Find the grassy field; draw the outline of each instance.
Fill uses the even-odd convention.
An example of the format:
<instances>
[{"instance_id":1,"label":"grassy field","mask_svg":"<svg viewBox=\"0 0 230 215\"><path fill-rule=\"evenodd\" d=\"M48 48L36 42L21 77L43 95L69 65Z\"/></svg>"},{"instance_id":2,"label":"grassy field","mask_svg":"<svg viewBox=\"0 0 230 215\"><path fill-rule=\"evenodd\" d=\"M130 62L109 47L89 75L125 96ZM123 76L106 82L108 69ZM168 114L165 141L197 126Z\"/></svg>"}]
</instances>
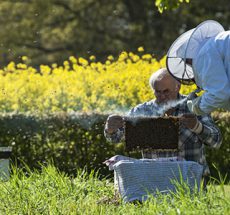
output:
<instances>
[{"instance_id":1,"label":"grassy field","mask_svg":"<svg viewBox=\"0 0 230 215\"><path fill-rule=\"evenodd\" d=\"M207 193L200 192L191 196L182 189L173 195L160 195L156 197L152 197L142 204L124 203L119 199L114 199L114 194L113 183L108 179L99 180L97 175L92 172L89 176L83 171L79 171L74 178L68 177L62 173L58 172L56 168L51 165L43 168L41 172L32 172L29 170L24 171L14 168L9 181L6 182L0 181L0 214L76 214L146 214L210 214L220 214L222 215L229 214L230 208L230 185L209 185ZM109 201L104 201L106 199Z\"/></svg>"}]
</instances>

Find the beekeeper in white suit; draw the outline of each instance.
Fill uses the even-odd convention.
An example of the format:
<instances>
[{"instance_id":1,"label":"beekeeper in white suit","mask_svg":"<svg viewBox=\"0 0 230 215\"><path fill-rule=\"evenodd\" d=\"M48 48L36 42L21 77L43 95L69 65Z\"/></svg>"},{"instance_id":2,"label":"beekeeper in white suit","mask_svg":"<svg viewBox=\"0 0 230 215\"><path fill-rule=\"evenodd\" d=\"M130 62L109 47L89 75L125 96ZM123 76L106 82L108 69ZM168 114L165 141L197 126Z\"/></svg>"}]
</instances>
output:
<instances>
[{"instance_id":1,"label":"beekeeper in white suit","mask_svg":"<svg viewBox=\"0 0 230 215\"><path fill-rule=\"evenodd\" d=\"M222 108L226 110L230 111L230 31L225 31L223 27L217 21L209 20L201 23L197 27L182 34L171 46L167 55L167 67L170 73L178 80L185 84L195 83L200 88L204 90L203 95L192 100L188 100L187 104L190 111L197 115L202 115L213 111L218 108Z\"/></svg>"}]
</instances>

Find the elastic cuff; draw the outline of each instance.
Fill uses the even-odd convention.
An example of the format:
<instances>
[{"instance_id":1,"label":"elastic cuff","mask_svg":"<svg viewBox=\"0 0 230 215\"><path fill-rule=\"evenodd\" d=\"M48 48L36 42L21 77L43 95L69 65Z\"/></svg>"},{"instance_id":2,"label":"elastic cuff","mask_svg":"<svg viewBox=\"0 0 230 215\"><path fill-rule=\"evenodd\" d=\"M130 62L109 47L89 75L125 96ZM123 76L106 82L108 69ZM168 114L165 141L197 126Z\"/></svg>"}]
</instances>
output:
<instances>
[{"instance_id":1,"label":"elastic cuff","mask_svg":"<svg viewBox=\"0 0 230 215\"><path fill-rule=\"evenodd\" d=\"M200 134L202 132L203 128L203 126L201 122L200 124L199 120L196 125L195 125L193 129L190 129L191 131L197 134Z\"/></svg>"}]
</instances>

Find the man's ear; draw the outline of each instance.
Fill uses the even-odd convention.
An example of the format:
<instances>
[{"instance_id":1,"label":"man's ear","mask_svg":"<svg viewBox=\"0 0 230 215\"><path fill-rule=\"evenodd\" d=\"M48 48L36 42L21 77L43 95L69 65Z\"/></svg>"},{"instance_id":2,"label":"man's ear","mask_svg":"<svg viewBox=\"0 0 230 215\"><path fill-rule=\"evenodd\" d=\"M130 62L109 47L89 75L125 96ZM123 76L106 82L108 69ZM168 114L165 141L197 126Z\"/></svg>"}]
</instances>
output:
<instances>
[{"instance_id":1,"label":"man's ear","mask_svg":"<svg viewBox=\"0 0 230 215\"><path fill-rule=\"evenodd\" d=\"M175 89L177 89L175 90L179 92L181 87L181 84L178 82Z\"/></svg>"}]
</instances>

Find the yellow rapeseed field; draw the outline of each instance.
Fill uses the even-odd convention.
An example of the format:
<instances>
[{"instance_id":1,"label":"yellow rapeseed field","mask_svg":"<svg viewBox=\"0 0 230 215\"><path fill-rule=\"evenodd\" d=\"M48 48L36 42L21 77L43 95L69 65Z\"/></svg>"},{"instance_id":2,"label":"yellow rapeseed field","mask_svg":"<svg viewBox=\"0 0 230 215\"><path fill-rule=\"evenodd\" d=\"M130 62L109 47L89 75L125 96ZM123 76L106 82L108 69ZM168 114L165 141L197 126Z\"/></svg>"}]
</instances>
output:
<instances>
[{"instance_id":1,"label":"yellow rapeseed field","mask_svg":"<svg viewBox=\"0 0 230 215\"><path fill-rule=\"evenodd\" d=\"M165 57L158 62L152 55L144 53L144 49L140 47L137 54L132 53L122 52L116 61L113 56L108 56L107 60L103 63L95 61L95 56L91 56L89 60L82 58L76 58L72 56L61 65L53 64L52 66L40 65L40 69L36 69L26 64L27 60L26 55L22 59L22 63L16 64L12 61L4 68L0 72L0 112L10 112L14 111L21 112L30 112L47 113L61 111L69 111L90 112L94 111L101 112L109 112L117 110L127 110L133 106L143 102L155 98L150 88L148 82L150 75L161 67L165 67ZM187 94L196 87L194 86L182 86L181 93Z\"/></svg>"}]
</instances>

